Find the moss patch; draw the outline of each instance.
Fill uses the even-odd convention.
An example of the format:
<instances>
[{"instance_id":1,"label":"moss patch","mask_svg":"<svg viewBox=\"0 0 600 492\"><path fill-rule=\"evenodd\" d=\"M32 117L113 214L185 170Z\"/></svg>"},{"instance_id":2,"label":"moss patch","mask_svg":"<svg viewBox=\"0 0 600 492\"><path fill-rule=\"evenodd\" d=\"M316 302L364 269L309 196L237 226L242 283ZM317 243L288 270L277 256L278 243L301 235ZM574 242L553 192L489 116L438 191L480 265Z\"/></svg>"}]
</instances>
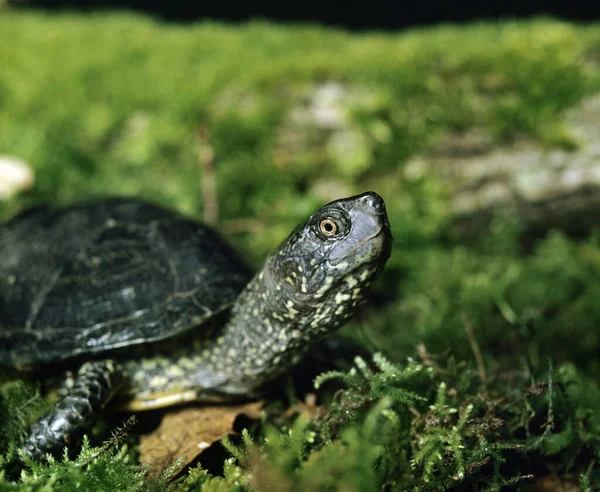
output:
<instances>
[{"instance_id":1,"label":"moss patch","mask_svg":"<svg viewBox=\"0 0 600 492\"><path fill-rule=\"evenodd\" d=\"M522 229L518 221L498 218L483 237L467 245L451 232L445 190L437 179L406 167L409 157L432 148L452 132L475 129L486 136L486 145L498 146L522 134L549 147L575 145L565 128L564 111L600 89L600 69L594 58L600 44L600 28L548 20L445 26L396 34L355 34L312 26L280 26L256 21L236 27L206 22L181 28L132 15L47 15L6 11L0 16L0 153L23 157L37 171L35 188L0 205L2 219L40 201L65 203L95 195L137 195L201 217L204 205L200 184L206 175L198 157L212 154L220 215L218 225L256 265L297 223L329 197L375 189L385 198L395 239L394 252L370 308L344 332L384 354L373 369L360 360L350 373L330 374L322 379L342 379L346 388L328 401L323 414L311 420L275 418L255 436L246 435L241 446L226 443L231 455L219 477L198 468L170 487L168 469L158 481L149 481L135 462L135 441L102 447L86 446L78 458L33 467L20 479L0 473L1 489L28 490L92 488L127 490L203 487L207 490L261 489L276 483L281 491L314 488L349 490L494 490L523 487L556 475L590 491L599 482L600 328L600 234L596 231L577 241L556 230L537 242L528 256L521 251ZM31 389L4 378L0 391L0 446L2 470L15 451L17 439L40 404Z\"/></svg>"}]
</instances>

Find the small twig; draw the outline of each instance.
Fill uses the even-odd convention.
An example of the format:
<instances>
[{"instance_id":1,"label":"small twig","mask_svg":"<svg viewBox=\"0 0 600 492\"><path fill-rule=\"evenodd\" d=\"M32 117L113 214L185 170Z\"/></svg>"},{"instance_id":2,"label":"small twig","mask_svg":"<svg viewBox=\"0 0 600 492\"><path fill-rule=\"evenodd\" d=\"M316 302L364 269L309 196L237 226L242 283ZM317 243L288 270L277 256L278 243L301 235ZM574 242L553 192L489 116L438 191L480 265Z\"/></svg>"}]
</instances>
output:
<instances>
[{"instance_id":1,"label":"small twig","mask_svg":"<svg viewBox=\"0 0 600 492\"><path fill-rule=\"evenodd\" d=\"M265 229L265 225L263 221L259 219L247 218L241 218L237 219L233 219L226 222L220 226L220 230L227 234L233 234L249 232L253 233L257 233L261 232Z\"/></svg>"},{"instance_id":2,"label":"small twig","mask_svg":"<svg viewBox=\"0 0 600 492\"><path fill-rule=\"evenodd\" d=\"M136 415L132 415L124 422L123 427L117 428L112 434L110 439L103 443L102 447L80 467L85 470L93 461L102 455L108 452L111 448L115 446L122 441L125 436L129 434L133 426L137 424L137 420L135 416Z\"/></svg>"},{"instance_id":3,"label":"small twig","mask_svg":"<svg viewBox=\"0 0 600 492\"><path fill-rule=\"evenodd\" d=\"M412 415L417 418L420 418L422 414L415 408L416 407L411 406L407 408L409 409L409 410Z\"/></svg>"},{"instance_id":4,"label":"small twig","mask_svg":"<svg viewBox=\"0 0 600 492\"><path fill-rule=\"evenodd\" d=\"M465 331L477 365L480 378L484 389L487 394L487 376L481 352L479 345L475 336L473 328L469 318L465 313L461 313L461 317Z\"/></svg>"},{"instance_id":5,"label":"small twig","mask_svg":"<svg viewBox=\"0 0 600 492\"><path fill-rule=\"evenodd\" d=\"M434 359L434 356L427 351L426 346L422 343L418 343L417 348L417 352L423 363L426 367L430 367L438 373L443 373L445 372L437 363Z\"/></svg>"},{"instance_id":6,"label":"small twig","mask_svg":"<svg viewBox=\"0 0 600 492\"><path fill-rule=\"evenodd\" d=\"M217 195L215 159L215 152L209 142L208 131L206 127L199 127L197 132L198 140L198 160L202 172L201 189L203 204L204 216L204 220L207 224L214 225L218 222L219 214Z\"/></svg>"},{"instance_id":7,"label":"small twig","mask_svg":"<svg viewBox=\"0 0 600 492\"><path fill-rule=\"evenodd\" d=\"M555 422L554 418L553 397L553 365L551 360L549 360L548 379L548 383L547 387L548 391L548 406L547 417L546 421L544 425L544 430L537 440L533 443L529 445L529 449L537 449L538 447L548 434L550 434L554 428Z\"/></svg>"}]
</instances>

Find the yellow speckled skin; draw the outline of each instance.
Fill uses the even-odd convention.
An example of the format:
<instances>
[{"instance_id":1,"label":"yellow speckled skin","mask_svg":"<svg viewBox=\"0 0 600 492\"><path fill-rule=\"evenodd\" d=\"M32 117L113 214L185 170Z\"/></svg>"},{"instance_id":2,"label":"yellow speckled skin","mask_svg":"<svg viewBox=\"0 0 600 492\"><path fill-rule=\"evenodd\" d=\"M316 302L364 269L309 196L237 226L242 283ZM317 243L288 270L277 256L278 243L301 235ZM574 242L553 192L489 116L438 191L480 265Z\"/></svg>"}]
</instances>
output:
<instances>
[{"instance_id":1,"label":"yellow speckled skin","mask_svg":"<svg viewBox=\"0 0 600 492\"><path fill-rule=\"evenodd\" d=\"M124 361L123 365L130 376L128 388L132 407L148 408L169 403L180 393L182 401L232 397L250 394L265 382L281 374L298 361L315 340L337 329L353 315L357 307L365 301L364 292L368 289L389 256L391 235L383 207L381 212L367 209L366 215L373 220L359 216L350 220L345 238L350 246L340 254L341 260L329 258L336 247L335 239L315 237L315 226L336 207L348 208L356 214L361 213L350 206L353 202L372 201L370 194L333 203L316 213L304 227L298 229L267 259L263 268L253 279L238 298L228 323L190 342L178 344L170 339L164 347L154 347L155 353ZM368 227L357 232L352 230L353 223L362 219ZM319 254L307 244L326 244ZM310 251L309 255L298 254L305 250ZM352 231L361 236L351 238Z\"/></svg>"}]
</instances>

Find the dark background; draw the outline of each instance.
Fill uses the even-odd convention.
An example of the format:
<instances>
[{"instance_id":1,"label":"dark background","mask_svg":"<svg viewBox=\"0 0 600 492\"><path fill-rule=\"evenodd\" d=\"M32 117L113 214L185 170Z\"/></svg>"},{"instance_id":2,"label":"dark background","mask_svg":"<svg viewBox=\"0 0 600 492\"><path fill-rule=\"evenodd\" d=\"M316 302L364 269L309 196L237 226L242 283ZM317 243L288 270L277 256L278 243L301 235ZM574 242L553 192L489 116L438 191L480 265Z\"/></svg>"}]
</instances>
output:
<instances>
[{"instance_id":1,"label":"dark background","mask_svg":"<svg viewBox=\"0 0 600 492\"><path fill-rule=\"evenodd\" d=\"M145 12L164 19L175 21L193 21L204 18L235 21L259 18L285 21L312 22L355 29L392 29L445 22L458 22L482 19L521 18L544 15L579 21L592 21L600 18L600 2L587 0L552 2L537 0L508 0L504 1L454 2L427 0L405 2L388 0L352 1L328 1L308 0L284 2L218 0L209 2L168 1L164 0L126 0L12 0L13 5L52 9L63 9L88 11L98 9L127 9Z\"/></svg>"}]
</instances>

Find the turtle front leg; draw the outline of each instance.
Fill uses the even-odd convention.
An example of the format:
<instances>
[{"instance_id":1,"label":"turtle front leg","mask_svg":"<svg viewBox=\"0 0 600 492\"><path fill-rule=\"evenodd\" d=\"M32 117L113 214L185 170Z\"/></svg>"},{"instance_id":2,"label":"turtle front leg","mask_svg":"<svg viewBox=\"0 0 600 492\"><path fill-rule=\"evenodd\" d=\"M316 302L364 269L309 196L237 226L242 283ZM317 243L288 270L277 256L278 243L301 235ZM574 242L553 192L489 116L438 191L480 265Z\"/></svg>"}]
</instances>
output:
<instances>
[{"instance_id":1,"label":"turtle front leg","mask_svg":"<svg viewBox=\"0 0 600 492\"><path fill-rule=\"evenodd\" d=\"M58 401L54 407L39 418L35 423L30 426L30 433L22 449L29 456L40 461L47 453L57 456L61 454L65 446L71 447L79 444L85 432L90 428L96 413L104 407L118 390L124 379L121 371L113 361L105 360L85 363L79 370L73 385L62 399Z\"/></svg>"}]
</instances>

